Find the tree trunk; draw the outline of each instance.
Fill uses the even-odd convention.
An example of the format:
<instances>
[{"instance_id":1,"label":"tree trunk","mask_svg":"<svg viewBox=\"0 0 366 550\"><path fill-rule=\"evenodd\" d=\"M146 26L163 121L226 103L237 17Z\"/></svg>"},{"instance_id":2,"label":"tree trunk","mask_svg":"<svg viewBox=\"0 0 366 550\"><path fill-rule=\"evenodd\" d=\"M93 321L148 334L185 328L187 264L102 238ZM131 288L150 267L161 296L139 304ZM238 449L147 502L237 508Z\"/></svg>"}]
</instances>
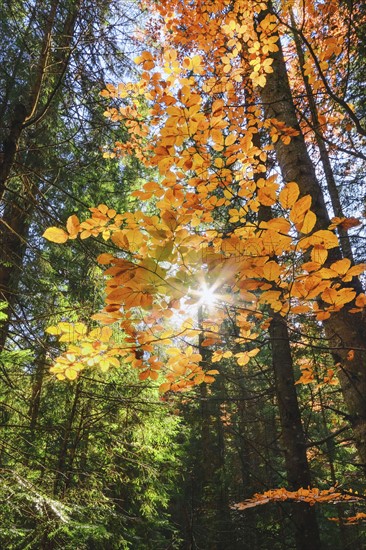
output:
<instances>
[{"instance_id":1,"label":"tree trunk","mask_svg":"<svg viewBox=\"0 0 366 550\"><path fill-rule=\"evenodd\" d=\"M200 461L202 492L203 523L206 527L203 541L207 547L213 550L230 550L233 546L232 535L233 531L231 523L228 493L224 474L225 468L225 444L223 427L221 417L220 400L214 399L214 388L209 392L206 384L201 384L200 389L201 402L200 409L201 418ZM198 351L202 357L202 368L207 371L211 364L211 353L207 347L201 346L204 339L203 330L199 337ZM203 322L204 307L200 306L198 320L200 327ZM218 380L214 385L221 384Z\"/></svg>"},{"instance_id":2,"label":"tree trunk","mask_svg":"<svg viewBox=\"0 0 366 550\"><path fill-rule=\"evenodd\" d=\"M299 135L292 138L290 144L286 145L280 140L276 141L275 148L278 162L285 182L296 181L303 195L309 194L312 198L312 210L317 215L316 230L328 228L330 221L324 198L323 192L316 178L314 167L308 153L305 141L298 124L282 50L278 41L279 51L273 54L273 73L268 74L265 87L261 91L261 96L267 118L274 118L299 131ZM354 432L355 442L364 468L366 468L366 330L363 318L358 314L350 314L347 307L343 307L340 311L332 315L324 324L330 349L339 368L339 377L345 402L350 413L350 419ZM336 248L329 251L329 261L335 261L342 257L340 249ZM352 285L357 292L361 291L361 286L358 280L354 280ZM349 350L354 350L354 354L349 354Z\"/></svg>"},{"instance_id":3,"label":"tree trunk","mask_svg":"<svg viewBox=\"0 0 366 550\"><path fill-rule=\"evenodd\" d=\"M300 69L306 91L306 95L310 110L312 127L318 147L329 194L331 201L334 214L338 217L344 217L343 211L337 186L334 176L329 154L322 134L321 125L319 121L318 110L309 79L304 70L305 59L299 36L294 29L293 33L297 54L299 59ZM349 258L353 262L353 254L347 230L339 226L337 229L343 256ZM291 11L291 22L295 30L295 22Z\"/></svg>"},{"instance_id":4,"label":"tree trunk","mask_svg":"<svg viewBox=\"0 0 366 550\"><path fill-rule=\"evenodd\" d=\"M76 417L79 404L81 389L81 383L80 379L76 381L73 401L72 406L65 424L64 431L60 447L54 483L53 493L55 497L62 495L64 489L67 484L69 474L67 466L67 461L69 457L69 453L74 454L73 446L74 440L72 437L72 433L74 422Z\"/></svg>"},{"instance_id":5,"label":"tree trunk","mask_svg":"<svg viewBox=\"0 0 366 550\"><path fill-rule=\"evenodd\" d=\"M300 414L296 391L289 337L286 322L278 313L273 313L272 320L270 324L270 335L276 394L278 403L288 482L291 490L295 490L311 486L310 473L306 453L306 444ZM304 503L294 503L292 507L295 527L296 550L316 550L321 548L319 531L314 507Z\"/></svg>"},{"instance_id":6,"label":"tree trunk","mask_svg":"<svg viewBox=\"0 0 366 550\"><path fill-rule=\"evenodd\" d=\"M287 321L279 313L271 311L271 320L269 329L275 385L275 391L278 405L285 459L287 479L291 490L295 491L301 488L307 488L311 486L311 477L306 452L306 444L296 390L292 357ZM303 503L293 503L292 512L295 528L296 550L316 550L321 548L320 535L314 506ZM270 207L261 206L259 210L259 220L269 221L272 216Z\"/></svg>"},{"instance_id":7,"label":"tree trunk","mask_svg":"<svg viewBox=\"0 0 366 550\"><path fill-rule=\"evenodd\" d=\"M0 351L4 348L8 334L10 324L13 310L17 300L19 284L22 274L22 270L23 260L26 248L29 228L32 214L34 210L34 204L32 195L32 191L28 189L28 180L24 178L25 184L18 200L10 200L5 206L3 215L0 221L0 301L6 302L7 306L5 312L8 316L7 320L2 323L0 329Z\"/></svg>"},{"instance_id":8,"label":"tree trunk","mask_svg":"<svg viewBox=\"0 0 366 550\"><path fill-rule=\"evenodd\" d=\"M32 386L32 392L30 404L28 414L30 418L30 423L29 427L31 439L33 439L35 434L35 430L36 430L41 402L41 396L44 380L45 373L47 368L45 361L45 355L43 351L37 358L35 362L35 371L33 375Z\"/></svg>"}]
</instances>

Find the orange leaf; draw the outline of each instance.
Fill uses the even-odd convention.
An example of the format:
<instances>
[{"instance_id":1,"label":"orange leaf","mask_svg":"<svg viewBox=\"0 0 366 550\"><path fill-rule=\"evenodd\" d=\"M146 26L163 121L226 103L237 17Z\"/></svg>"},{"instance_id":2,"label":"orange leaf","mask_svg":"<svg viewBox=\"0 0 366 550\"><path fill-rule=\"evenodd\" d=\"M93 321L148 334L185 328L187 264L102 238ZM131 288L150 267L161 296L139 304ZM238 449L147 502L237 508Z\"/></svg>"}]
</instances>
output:
<instances>
[{"instance_id":1,"label":"orange leaf","mask_svg":"<svg viewBox=\"0 0 366 550\"><path fill-rule=\"evenodd\" d=\"M343 228L341 229L347 230L351 228L355 227L361 224L361 222L358 218L352 217L348 217L350 218L347 218L338 225L341 227Z\"/></svg>"},{"instance_id":2,"label":"orange leaf","mask_svg":"<svg viewBox=\"0 0 366 550\"><path fill-rule=\"evenodd\" d=\"M319 265L324 263L326 260L328 256L328 251L321 246L314 246L312 250L311 251L311 258L313 262Z\"/></svg>"},{"instance_id":3,"label":"orange leaf","mask_svg":"<svg viewBox=\"0 0 366 550\"><path fill-rule=\"evenodd\" d=\"M97 262L102 265L105 265L110 264L114 257L112 254L107 253L103 253L97 257Z\"/></svg>"},{"instance_id":4,"label":"orange leaf","mask_svg":"<svg viewBox=\"0 0 366 550\"><path fill-rule=\"evenodd\" d=\"M298 200L293 206L290 212L290 219L295 225L300 224L304 222L305 215L310 208L312 200L310 195L306 195Z\"/></svg>"},{"instance_id":5,"label":"orange leaf","mask_svg":"<svg viewBox=\"0 0 366 550\"><path fill-rule=\"evenodd\" d=\"M351 281L353 276L357 276L366 270L366 265L364 262L363 264L359 264L350 268L344 276L342 280L346 282Z\"/></svg>"},{"instance_id":6,"label":"orange leaf","mask_svg":"<svg viewBox=\"0 0 366 550\"><path fill-rule=\"evenodd\" d=\"M301 233L307 234L311 232L315 225L317 218L315 214L311 211L308 211L305 216L304 219L303 224L300 230Z\"/></svg>"},{"instance_id":7,"label":"orange leaf","mask_svg":"<svg viewBox=\"0 0 366 550\"><path fill-rule=\"evenodd\" d=\"M265 278L269 281L273 281L277 280L280 274L281 270L280 266L274 261L268 261L263 267L263 274Z\"/></svg>"},{"instance_id":8,"label":"orange leaf","mask_svg":"<svg viewBox=\"0 0 366 550\"><path fill-rule=\"evenodd\" d=\"M275 185L269 185L258 189L258 198L261 204L265 206L272 206L276 201L276 190L277 186Z\"/></svg>"},{"instance_id":9,"label":"orange leaf","mask_svg":"<svg viewBox=\"0 0 366 550\"><path fill-rule=\"evenodd\" d=\"M288 209L292 207L295 203L298 197L300 192L297 183L293 182L289 182L280 193L279 198L280 203L283 208Z\"/></svg>"},{"instance_id":10,"label":"orange leaf","mask_svg":"<svg viewBox=\"0 0 366 550\"><path fill-rule=\"evenodd\" d=\"M339 260L331 264L330 268L335 271L340 275L345 275L349 268L350 268L351 262L348 258L343 258L345 259Z\"/></svg>"},{"instance_id":11,"label":"orange leaf","mask_svg":"<svg viewBox=\"0 0 366 550\"><path fill-rule=\"evenodd\" d=\"M164 393L170 390L171 388L171 383L169 382L168 382L161 384L159 387L159 391L160 393Z\"/></svg>"},{"instance_id":12,"label":"orange leaf","mask_svg":"<svg viewBox=\"0 0 366 550\"><path fill-rule=\"evenodd\" d=\"M326 249L330 249L333 248L338 247L339 244L338 239L334 232L327 230L318 230L314 234L307 238L310 244L316 246L321 246Z\"/></svg>"}]
</instances>

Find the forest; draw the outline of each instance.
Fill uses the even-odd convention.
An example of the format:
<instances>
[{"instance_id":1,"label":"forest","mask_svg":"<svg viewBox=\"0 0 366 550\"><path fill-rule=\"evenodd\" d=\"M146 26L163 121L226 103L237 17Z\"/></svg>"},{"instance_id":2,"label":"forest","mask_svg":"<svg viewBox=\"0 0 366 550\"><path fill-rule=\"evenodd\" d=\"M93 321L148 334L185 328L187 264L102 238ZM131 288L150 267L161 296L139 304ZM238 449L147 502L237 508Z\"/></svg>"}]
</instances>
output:
<instances>
[{"instance_id":1,"label":"forest","mask_svg":"<svg viewBox=\"0 0 366 550\"><path fill-rule=\"evenodd\" d=\"M366 546L366 186L366 4L359 0L1 0L0 7L0 344L0 549L13 550L363 550Z\"/></svg>"}]
</instances>

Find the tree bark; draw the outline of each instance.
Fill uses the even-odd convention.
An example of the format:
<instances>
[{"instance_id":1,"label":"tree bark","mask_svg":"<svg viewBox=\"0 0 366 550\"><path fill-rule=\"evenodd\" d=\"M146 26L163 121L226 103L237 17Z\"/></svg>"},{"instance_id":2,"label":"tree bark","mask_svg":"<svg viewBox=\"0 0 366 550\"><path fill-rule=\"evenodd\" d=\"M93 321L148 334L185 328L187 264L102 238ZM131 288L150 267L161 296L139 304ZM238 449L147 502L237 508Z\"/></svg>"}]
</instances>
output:
<instances>
[{"instance_id":1,"label":"tree bark","mask_svg":"<svg viewBox=\"0 0 366 550\"><path fill-rule=\"evenodd\" d=\"M32 199L32 191L28 189L23 190L17 200L11 200L5 206L3 215L0 221L0 301L4 301L7 305L4 311L8 316L7 320L2 323L0 329L0 351L4 348L8 334L13 310L17 301L19 284L22 274L22 268L23 260L27 244L28 231L30 226L31 216L34 210L34 203ZM24 179L25 183L23 187L28 187L29 183L25 177Z\"/></svg>"},{"instance_id":2,"label":"tree bark","mask_svg":"<svg viewBox=\"0 0 366 550\"><path fill-rule=\"evenodd\" d=\"M261 91L261 97L267 117L276 119L299 131L299 135L292 138L290 144L286 145L280 140L276 142L275 147L277 159L285 182L296 181L303 195L309 194L312 198L312 209L317 217L315 230L325 229L329 228L330 220L324 198L323 192L316 177L314 167L307 150L306 144L297 121L296 112L291 93L286 67L280 43L278 41L279 51L273 54L273 73L268 74L265 87ZM332 315L324 324L329 346L339 368L338 373L345 402L350 413L350 420L353 428L355 441L363 466L366 471L366 331L365 322L360 314L349 314L349 308L343 307L340 311ZM329 251L329 262L339 260L342 256L340 248L335 248ZM359 280L354 279L351 285L358 293L362 290ZM354 354L349 354L349 350L354 350Z\"/></svg>"},{"instance_id":3,"label":"tree bark","mask_svg":"<svg viewBox=\"0 0 366 550\"><path fill-rule=\"evenodd\" d=\"M288 482L291 490L297 490L301 487L306 488L311 486L310 472L306 454L306 445L297 398L288 330L285 320L277 313L273 313L270 325L270 336L276 395L278 403ZM321 548L320 536L314 507L304 503L294 503L292 506L295 531L296 549L301 550L316 550Z\"/></svg>"},{"instance_id":4,"label":"tree bark","mask_svg":"<svg viewBox=\"0 0 366 550\"><path fill-rule=\"evenodd\" d=\"M200 384L200 412L201 416L200 459L201 464L198 466L201 470L200 479L202 491L202 502L203 516L202 521L207 524L203 541L206 546L213 550L230 550L233 546L232 534L233 530L231 523L228 493L224 475L225 467L225 445L224 434L221 416L220 401L212 399L214 389L209 392L206 384ZM202 330L199 336L198 350L202 357L201 367L206 371L211 364L211 351L206 347L202 346L204 335ZM198 323L202 328L204 311L204 306L200 306L198 314ZM219 380L215 385L220 384ZM206 522L208 517L210 521Z\"/></svg>"},{"instance_id":5,"label":"tree bark","mask_svg":"<svg viewBox=\"0 0 366 550\"><path fill-rule=\"evenodd\" d=\"M295 491L301 488L307 488L311 486L311 476L306 451L306 442L302 424L295 383L294 372L287 321L278 312L270 311L271 317L269 329L276 396L279 412L285 460L287 479L290 489ZM296 550L316 550L321 548L320 533L314 508L305 503L292 503L292 512L295 529ZM270 207L261 206L259 210L259 220L269 221L272 216Z\"/></svg>"},{"instance_id":6,"label":"tree bark","mask_svg":"<svg viewBox=\"0 0 366 550\"><path fill-rule=\"evenodd\" d=\"M306 91L306 95L310 111L312 128L314 132L319 151L320 159L321 160L329 194L331 201L334 214L338 217L344 217L342 206L329 155L323 136L321 126L319 119L318 110L309 79L304 70L305 59L299 36L294 29L293 33L297 55L299 59L300 69ZM339 226L337 229L343 256L349 258L353 264L354 259L351 245L347 230ZM295 21L291 11L291 21L295 30Z\"/></svg>"},{"instance_id":7,"label":"tree bark","mask_svg":"<svg viewBox=\"0 0 366 550\"><path fill-rule=\"evenodd\" d=\"M72 434L74 424L78 411L81 389L82 380L78 379L75 385L75 388L72 406L68 417L65 422L64 431L59 451L57 467L54 482L53 493L55 497L62 495L67 484L70 473L67 464L69 457L69 453L74 454L74 441Z\"/></svg>"}]
</instances>

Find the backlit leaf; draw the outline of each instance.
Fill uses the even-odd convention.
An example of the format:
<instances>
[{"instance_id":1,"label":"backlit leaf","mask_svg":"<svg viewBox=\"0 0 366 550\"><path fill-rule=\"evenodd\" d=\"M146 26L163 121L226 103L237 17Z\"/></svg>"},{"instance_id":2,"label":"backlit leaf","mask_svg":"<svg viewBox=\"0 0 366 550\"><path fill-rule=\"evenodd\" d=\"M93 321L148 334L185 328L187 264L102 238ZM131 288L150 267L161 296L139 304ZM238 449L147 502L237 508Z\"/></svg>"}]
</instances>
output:
<instances>
[{"instance_id":1,"label":"backlit leaf","mask_svg":"<svg viewBox=\"0 0 366 550\"><path fill-rule=\"evenodd\" d=\"M42 236L46 239L52 242L61 244L66 242L68 240L69 236L65 231L59 228L55 227L51 227L46 229Z\"/></svg>"},{"instance_id":2,"label":"backlit leaf","mask_svg":"<svg viewBox=\"0 0 366 550\"><path fill-rule=\"evenodd\" d=\"M263 267L263 274L266 279L270 281L274 281L277 280L281 272L281 269L277 262L273 261L268 261Z\"/></svg>"},{"instance_id":3,"label":"backlit leaf","mask_svg":"<svg viewBox=\"0 0 366 550\"><path fill-rule=\"evenodd\" d=\"M290 219L295 225L300 224L304 222L305 215L310 208L312 200L310 195L306 195L295 202L291 209L290 214Z\"/></svg>"},{"instance_id":4,"label":"backlit leaf","mask_svg":"<svg viewBox=\"0 0 366 550\"><path fill-rule=\"evenodd\" d=\"M288 209L292 207L295 203L300 193L299 187L298 187L297 183L293 182L289 182L280 193L279 198L280 203L283 208Z\"/></svg>"},{"instance_id":5,"label":"backlit leaf","mask_svg":"<svg viewBox=\"0 0 366 550\"><path fill-rule=\"evenodd\" d=\"M303 224L300 229L301 233L307 234L311 232L315 225L317 219L315 214L311 211L308 211L305 216L304 219Z\"/></svg>"},{"instance_id":6,"label":"backlit leaf","mask_svg":"<svg viewBox=\"0 0 366 550\"><path fill-rule=\"evenodd\" d=\"M80 226L79 218L75 215L71 215L67 220L66 227L69 234L69 238L72 239L76 238L78 234Z\"/></svg>"}]
</instances>

